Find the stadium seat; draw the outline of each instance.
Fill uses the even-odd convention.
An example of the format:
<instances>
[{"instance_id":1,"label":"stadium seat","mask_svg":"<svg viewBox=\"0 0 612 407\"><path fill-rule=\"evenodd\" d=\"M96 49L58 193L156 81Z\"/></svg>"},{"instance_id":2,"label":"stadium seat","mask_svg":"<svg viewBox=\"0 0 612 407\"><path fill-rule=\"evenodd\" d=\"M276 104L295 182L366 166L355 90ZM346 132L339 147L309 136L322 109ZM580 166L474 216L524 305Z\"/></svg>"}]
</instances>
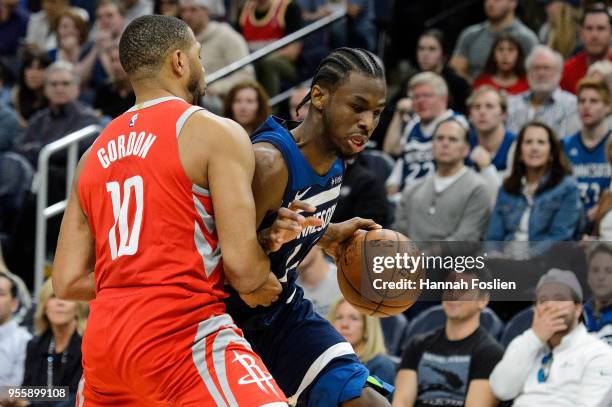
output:
<instances>
[{"instance_id":1,"label":"stadium seat","mask_svg":"<svg viewBox=\"0 0 612 407\"><path fill-rule=\"evenodd\" d=\"M408 323L408 319L402 314L380 319L387 351L390 356L399 356L401 340Z\"/></svg>"},{"instance_id":2,"label":"stadium seat","mask_svg":"<svg viewBox=\"0 0 612 407\"><path fill-rule=\"evenodd\" d=\"M517 336L521 334L525 331L531 327L533 319L534 308L532 306L521 311L517 314L508 322L502 336L501 340L501 344L506 348L512 340Z\"/></svg>"},{"instance_id":3,"label":"stadium seat","mask_svg":"<svg viewBox=\"0 0 612 407\"><path fill-rule=\"evenodd\" d=\"M428 309L412 320L408 326L403 340L401 346L401 350L405 347L412 337L432 331L443 326L447 320L442 305L437 305ZM487 330L496 340L499 340L504 330L504 324L494 311L487 307L481 313L481 326Z\"/></svg>"}]
</instances>

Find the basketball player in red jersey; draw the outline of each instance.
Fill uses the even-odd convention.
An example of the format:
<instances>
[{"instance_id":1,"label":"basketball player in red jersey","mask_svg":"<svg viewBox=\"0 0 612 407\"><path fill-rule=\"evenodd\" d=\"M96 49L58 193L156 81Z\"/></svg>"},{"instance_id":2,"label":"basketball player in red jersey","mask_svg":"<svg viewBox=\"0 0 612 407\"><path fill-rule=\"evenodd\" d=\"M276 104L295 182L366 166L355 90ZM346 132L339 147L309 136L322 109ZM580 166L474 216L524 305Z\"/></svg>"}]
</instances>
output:
<instances>
[{"instance_id":1,"label":"basketball player in red jersey","mask_svg":"<svg viewBox=\"0 0 612 407\"><path fill-rule=\"evenodd\" d=\"M79 162L63 221L54 265L53 286L59 298L90 300L91 313L83 341L83 376L77 398L77 406L117 405L129 406L286 406L285 396L224 309L224 276L249 304L249 294L264 286L273 290L278 281L270 273L269 261L256 238L255 209L251 186L255 162L249 136L234 122L212 115L193 105L205 89L199 44L186 24L175 18L151 15L135 19L126 29L120 41L120 58L136 93L136 106L110 123ZM267 239L282 239L271 231Z\"/></svg>"}]
</instances>

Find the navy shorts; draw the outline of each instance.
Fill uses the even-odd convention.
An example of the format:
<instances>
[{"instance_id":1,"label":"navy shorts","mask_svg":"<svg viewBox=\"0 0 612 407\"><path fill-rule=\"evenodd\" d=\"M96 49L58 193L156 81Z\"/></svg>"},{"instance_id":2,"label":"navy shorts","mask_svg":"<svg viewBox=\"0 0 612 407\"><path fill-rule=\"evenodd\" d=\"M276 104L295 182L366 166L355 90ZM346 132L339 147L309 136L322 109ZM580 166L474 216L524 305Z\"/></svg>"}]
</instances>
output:
<instances>
[{"instance_id":1,"label":"navy shorts","mask_svg":"<svg viewBox=\"0 0 612 407\"><path fill-rule=\"evenodd\" d=\"M308 402L310 391L321 376L326 378L325 382L334 381L337 385L325 385L325 400L345 401L358 396L368 377L368 370L360 363L351 346L328 321L315 312L310 301L303 298L303 290L297 285L295 292L288 299L280 298L285 303L276 309L272 318L265 318L265 324L241 323L240 318L235 319L253 349L262 359L279 386L293 405L314 405ZM228 312L232 315L232 308L228 306Z\"/></svg>"}]
</instances>

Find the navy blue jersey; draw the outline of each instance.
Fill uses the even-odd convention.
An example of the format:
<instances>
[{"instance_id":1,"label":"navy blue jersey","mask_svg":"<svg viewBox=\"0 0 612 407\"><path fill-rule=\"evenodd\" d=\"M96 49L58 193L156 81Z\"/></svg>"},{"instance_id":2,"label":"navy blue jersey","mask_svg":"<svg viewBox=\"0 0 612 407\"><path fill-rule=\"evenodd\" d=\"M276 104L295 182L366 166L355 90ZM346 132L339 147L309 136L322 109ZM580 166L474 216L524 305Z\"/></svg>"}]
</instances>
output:
<instances>
[{"instance_id":1,"label":"navy blue jersey","mask_svg":"<svg viewBox=\"0 0 612 407\"><path fill-rule=\"evenodd\" d=\"M401 191L408 182L425 176L435 171L435 166L432 149L433 133L439 123L452 117L465 121L467 127L467 122L464 117L460 114L451 110L448 110L426 126L424 126L420 121L418 116L409 122L403 132L402 154L395 165L401 166L401 177L398 184Z\"/></svg>"},{"instance_id":2,"label":"navy blue jersey","mask_svg":"<svg viewBox=\"0 0 612 407\"><path fill-rule=\"evenodd\" d=\"M492 157L492 164L494 165L498 172L505 172L507 169L508 160L508 156L512 146L515 141L517 137L513 133L506 131L503 138L502 142L497 151L494 157ZM478 145L478 137L475 131L472 130L469 136L470 140L470 152ZM473 168L478 168L468 157L465 164Z\"/></svg>"},{"instance_id":3,"label":"navy blue jersey","mask_svg":"<svg viewBox=\"0 0 612 407\"><path fill-rule=\"evenodd\" d=\"M237 310L231 300L228 302L229 310L233 317L239 320L243 317L259 314L265 314L270 316L272 310L289 301L295 293L295 281L297 277L297 267L305 256L324 234L330 222L339 198L345 165L341 159L337 159L327 173L323 175L317 174L302 154L295 141L287 128L283 120L272 116L250 137L253 144L264 142L271 144L281 152L288 170L288 182L283 195L281 206L286 208L294 200L304 201L316 207L315 214L303 214L307 216L312 215L321 219L324 224L320 227L308 227L295 239L285 244L277 251L270 254L271 270L279 279L283 285L283 292L275 305L267 308L248 309L241 307ZM276 218L276 213L267 216L262 222L260 229L268 228ZM244 313L250 315L235 315Z\"/></svg>"},{"instance_id":4,"label":"navy blue jersey","mask_svg":"<svg viewBox=\"0 0 612 407\"><path fill-rule=\"evenodd\" d=\"M287 282L293 284L297 278L296 269L298 265L310 250L324 234L335 210L340 193L344 170L344 161L337 159L326 175L318 175L304 157L281 119L271 117L251 136L252 143L266 142L275 146L282 154L288 169L288 182L282 199L281 206L286 208L294 200L304 201L316 207L314 216L323 220L323 225L319 227L308 227L295 239L282 246L280 250L270 254L272 270L281 282ZM262 222L260 229L270 227L276 218L276 214L269 214Z\"/></svg>"},{"instance_id":5,"label":"navy blue jersey","mask_svg":"<svg viewBox=\"0 0 612 407\"><path fill-rule=\"evenodd\" d=\"M563 149L572 166L573 176L577 179L585 209L587 210L597 204L602 193L610 187L610 179L612 174L610 165L607 161L605 152L606 144L610 138L610 132L602 139L598 145L591 149L587 148L583 143L581 134L580 132L563 140Z\"/></svg>"}]
</instances>

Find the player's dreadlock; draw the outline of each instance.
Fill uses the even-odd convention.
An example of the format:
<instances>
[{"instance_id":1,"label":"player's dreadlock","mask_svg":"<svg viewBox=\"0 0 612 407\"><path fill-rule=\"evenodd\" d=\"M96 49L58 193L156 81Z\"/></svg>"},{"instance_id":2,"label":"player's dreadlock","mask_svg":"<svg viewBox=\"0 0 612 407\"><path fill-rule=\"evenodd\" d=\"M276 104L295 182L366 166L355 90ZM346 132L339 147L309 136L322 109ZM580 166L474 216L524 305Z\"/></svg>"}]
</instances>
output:
<instances>
[{"instance_id":1,"label":"player's dreadlock","mask_svg":"<svg viewBox=\"0 0 612 407\"><path fill-rule=\"evenodd\" d=\"M317 84L329 89L334 90L347 80L351 72L355 72L376 78L384 78L384 70L380 61L375 55L368 51L358 48L353 48L344 47L334 50L332 53L322 60L318 67L311 83L311 88ZM311 99L311 89L308 93L296 108L296 112Z\"/></svg>"}]
</instances>

